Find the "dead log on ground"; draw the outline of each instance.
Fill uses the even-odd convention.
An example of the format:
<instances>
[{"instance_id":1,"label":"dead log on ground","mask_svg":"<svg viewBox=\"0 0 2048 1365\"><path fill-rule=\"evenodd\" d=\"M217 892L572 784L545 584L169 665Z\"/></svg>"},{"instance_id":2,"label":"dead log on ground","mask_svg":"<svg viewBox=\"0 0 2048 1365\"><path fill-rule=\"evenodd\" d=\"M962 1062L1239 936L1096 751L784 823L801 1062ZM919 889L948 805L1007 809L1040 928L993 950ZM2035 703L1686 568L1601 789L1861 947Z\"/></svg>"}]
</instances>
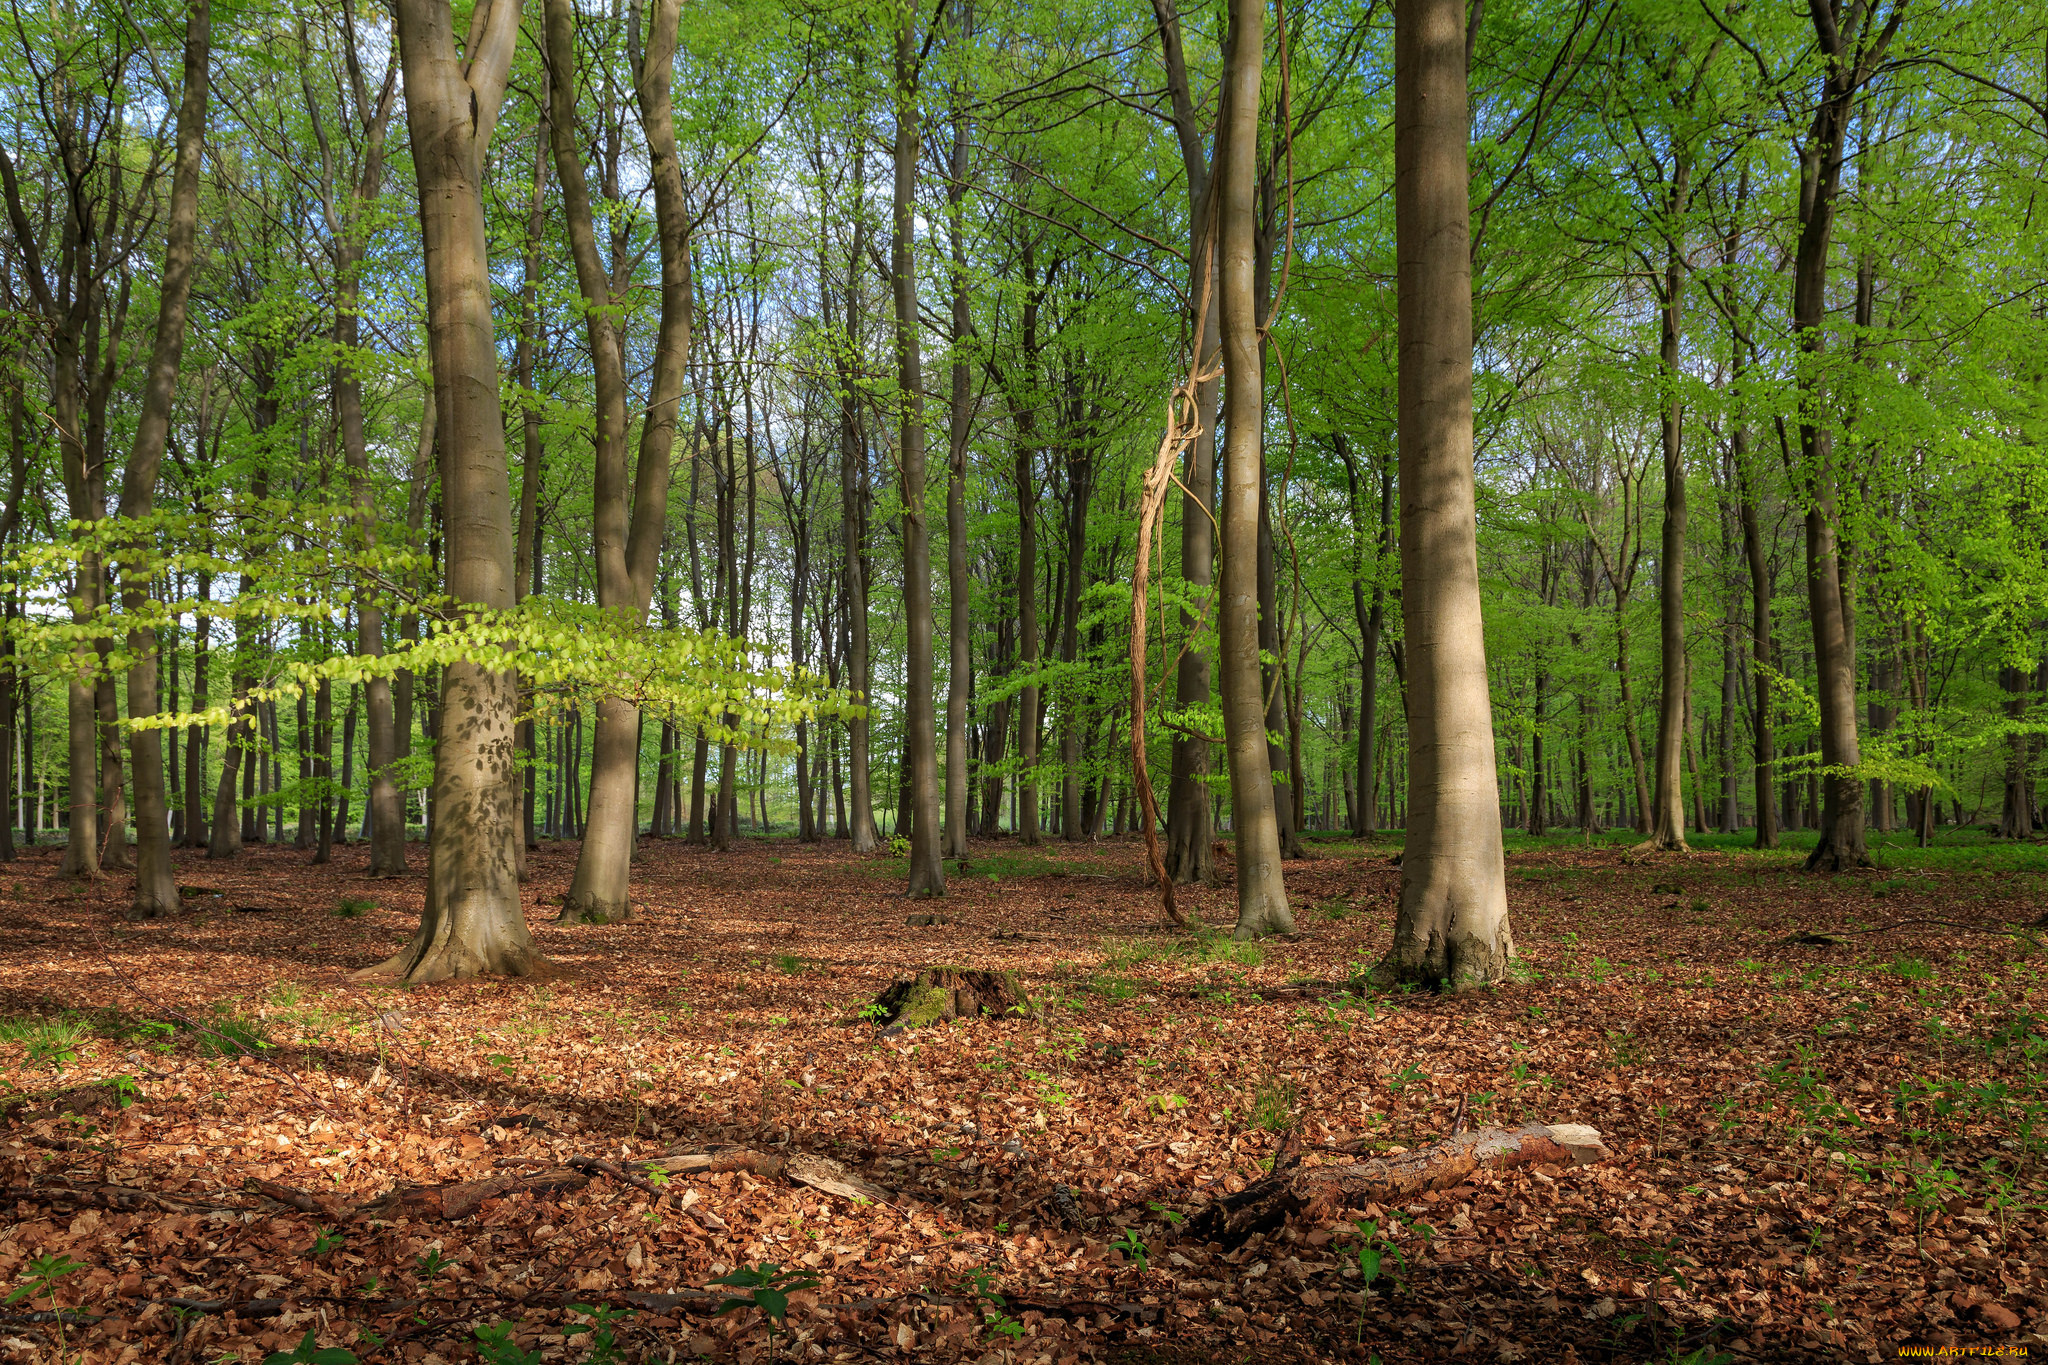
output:
<instances>
[{"instance_id":1,"label":"dead log on ground","mask_svg":"<svg viewBox=\"0 0 2048 1365\"><path fill-rule=\"evenodd\" d=\"M1400 1203L1429 1191L1451 1188L1481 1169L1505 1169L1527 1165L1589 1165L1610 1155L1598 1131L1584 1125L1531 1123L1514 1130L1491 1128L1460 1134L1406 1153L1359 1162L1307 1167L1300 1164L1300 1147L1292 1134L1275 1157L1273 1174L1208 1206L1187 1223L1187 1235L1234 1249L1256 1234L1275 1230L1294 1217L1324 1222L1346 1207Z\"/></svg>"}]
</instances>

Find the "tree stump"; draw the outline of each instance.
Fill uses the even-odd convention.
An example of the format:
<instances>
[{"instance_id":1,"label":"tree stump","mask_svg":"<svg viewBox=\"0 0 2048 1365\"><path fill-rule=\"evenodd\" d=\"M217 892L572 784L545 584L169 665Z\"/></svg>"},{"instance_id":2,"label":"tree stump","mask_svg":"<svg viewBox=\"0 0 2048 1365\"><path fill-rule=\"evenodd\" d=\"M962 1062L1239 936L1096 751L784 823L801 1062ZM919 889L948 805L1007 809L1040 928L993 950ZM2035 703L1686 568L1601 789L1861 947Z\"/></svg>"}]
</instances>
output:
<instances>
[{"instance_id":1,"label":"tree stump","mask_svg":"<svg viewBox=\"0 0 2048 1365\"><path fill-rule=\"evenodd\" d=\"M983 1014L1001 1016L1026 1004L1014 972L993 972L947 967L933 967L920 970L914 978L896 981L876 998L887 1027L917 1027L954 1019L971 1019Z\"/></svg>"}]
</instances>

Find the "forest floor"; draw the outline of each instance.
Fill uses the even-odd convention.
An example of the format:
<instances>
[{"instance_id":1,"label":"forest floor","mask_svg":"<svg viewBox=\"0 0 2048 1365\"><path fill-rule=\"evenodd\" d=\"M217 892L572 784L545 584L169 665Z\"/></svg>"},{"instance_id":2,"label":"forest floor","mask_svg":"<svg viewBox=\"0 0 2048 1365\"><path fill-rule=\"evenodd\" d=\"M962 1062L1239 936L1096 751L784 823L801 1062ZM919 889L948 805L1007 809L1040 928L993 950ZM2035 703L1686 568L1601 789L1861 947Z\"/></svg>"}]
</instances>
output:
<instances>
[{"instance_id":1,"label":"forest floor","mask_svg":"<svg viewBox=\"0 0 2048 1365\"><path fill-rule=\"evenodd\" d=\"M927 1359L1032 1362L1889 1360L1930 1345L2048 1353L2048 997L2037 931L2048 894L2042 849L1986 845L1884 854L1890 870L1822 880L1799 873L1796 856L1725 847L1643 861L1574 840L1515 841L1507 875L1523 980L1460 998L1344 987L1387 948L1400 876L1388 845L1323 842L1287 872L1301 937L1253 945L1163 928L1137 843L980 845L941 907L902 899L902 860L757 839L728 854L648 841L634 880L639 916L612 928L554 926L575 848L551 843L533 857L526 909L553 976L399 989L350 981L407 940L425 880L370 880L359 845L322 867L283 847L219 863L180 853L185 912L163 923L123 924L124 876L75 887L43 848L0 870L0 1293L0 1359L107 1364L283 1359L451 1362ZM1178 1235L1185 1217L1261 1176L1288 1131L1306 1148L1408 1149L1450 1133L1463 1097L1469 1123L1578 1122L1600 1129L1613 1155L1593 1166L1486 1171L1399 1208L1362 1207L1225 1248ZM882 1035L863 1009L893 979L934 963L1017 971L1031 1011ZM873 1200L799 1185L774 1166L645 1176L650 1158L719 1144L832 1157L880 1189ZM725 1296L783 1301L711 1281L764 1266L795 1274L780 1327L757 1306L717 1313ZM1234 898L1226 885L1182 898L1227 930Z\"/></svg>"}]
</instances>

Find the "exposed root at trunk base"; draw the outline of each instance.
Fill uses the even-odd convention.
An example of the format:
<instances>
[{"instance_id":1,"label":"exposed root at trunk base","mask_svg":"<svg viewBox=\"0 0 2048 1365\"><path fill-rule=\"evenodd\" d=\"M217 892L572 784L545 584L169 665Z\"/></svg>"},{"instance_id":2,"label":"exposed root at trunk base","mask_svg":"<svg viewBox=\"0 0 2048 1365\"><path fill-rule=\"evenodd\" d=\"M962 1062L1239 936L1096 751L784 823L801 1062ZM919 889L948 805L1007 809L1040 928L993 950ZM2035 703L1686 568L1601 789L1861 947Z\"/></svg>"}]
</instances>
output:
<instances>
[{"instance_id":1,"label":"exposed root at trunk base","mask_svg":"<svg viewBox=\"0 0 2048 1365\"><path fill-rule=\"evenodd\" d=\"M1875 864L1866 850L1860 847L1844 847L1823 836L1803 865L1805 872L1828 874L1873 868Z\"/></svg>"},{"instance_id":2,"label":"exposed root at trunk base","mask_svg":"<svg viewBox=\"0 0 2048 1365\"><path fill-rule=\"evenodd\" d=\"M1187 1235L1234 1249L1256 1234L1275 1231L1293 1217L1325 1222L1345 1207L1400 1203L1427 1191L1450 1188L1480 1169L1505 1169L1526 1165L1589 1165L1610 1155L1598 1130L1581 1125L1528 1123L1515 1130L1493 1128L1464 1133L1407 1153L1355 1163L1303 1167L1297 1138L1292 1134L1275 1157L1273 1174L1232 1195L1218 1200L1187 1222Z\"/></svg>"},{"instance_id":3,"label":"exposed root at trunk base","mask_svg":"<svg viewBox=\"0 0 2048 1365\"><path fill-rule=\"evenodd\" d=\"M547 978L566 974L542 955L531 950L500 953L487 962L474 951L459 944L447 943L422 951L414 943L389 959L351 974L350 980L365 981L395 978L413 984L491 976L511 978Z\"/></svg>"},{"instance_id":4,"label":"exposed root at trunk base","mask_svg":"<svg viewBox=\"0 0 2048 1365\"><path fill-rule=\"evenodd\" d=\"M592 901L579 903L565 898L556 923L563 925L608 925L626 922L634 916L631 902L608 902Z\"/></svg>"},{"instance_id":5,"label":"exposed root at trunk base","mask_svg":"<svg viewBox=\"0 0 2048 1365\"><path fill-rule=\"evenodd\" d=\"M1026 1006L1015 972L993 972L945 967L921 969L914 978L896 981L874 1000L889 1027L916 1027L953 1019L970 1019L985 1014L1000 1016Z\"/></svg>"}]
</instances>

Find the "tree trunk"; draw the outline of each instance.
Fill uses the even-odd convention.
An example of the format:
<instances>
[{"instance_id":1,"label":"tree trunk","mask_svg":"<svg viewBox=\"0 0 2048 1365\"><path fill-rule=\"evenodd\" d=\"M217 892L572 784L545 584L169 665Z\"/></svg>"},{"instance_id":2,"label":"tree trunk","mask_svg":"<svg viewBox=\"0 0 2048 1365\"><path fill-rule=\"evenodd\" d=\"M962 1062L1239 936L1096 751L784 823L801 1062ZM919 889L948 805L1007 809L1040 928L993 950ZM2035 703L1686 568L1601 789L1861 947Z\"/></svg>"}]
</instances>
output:
<instances>
[{"instance_id":1,"label":"tree trunk","mask_svg":"<svg viewBox=\"0 0 2048 1365\"><path fill-rule=\"evenodd\" d=\"M671 83L680 0L655 0L645 52L635 52L636 91L649 152L661 262L661 308L648 404L630 487L626 454L627 412L622 344L612 312L612 287L598 254L590 198L577 150L575 9L569 0L546 0L546 25L550 75L550 133L581 293L590 311L587 328L597 376L598 431L592 495L594 548L599 605L635 625L645 622L666 521L669 471L692 326L689 228L672 123ZM614 923L630 917L630 863L636 842L641 716L634 703L607 696L597 702L587 826L560 917L562 923Z\"/></svg>"},{"instance_id":2,"label":"tree trunk","mask_svg":"<svg viewBox=\"0 0 2048 1365\"><path fill-rule=\"evenodd\" d=\"M205 785L207 726L195 725L188 728L185 741L185 797L184 846L196 848L207 846L209 830ZM209 675L211 619L202 612L195 615L193 638L193 710L204 713L210 701ZM203 571L197 575L197 599L201 602L210 601L212 577Z\"/></svg>"},{"instance_id":3,"label":"tree trunk","mask_svg":"<svg viewBox=\"0 0 2048 1365\"><path fill-rule=\"evenodd\" d=\"M513 604L514 543L482 189L485 149L496 120L518 32L520 0L496 0L464 54L456 50L449 0L398 0L396 11L411 142L421 213L430 354L435 385L446 542L446 588L454 601L502 611ZM443 669L437 718L428 882L420 928L407 948L368 973L422 981L496 973L527 976L542 963L526 926L517 877L514 727L517 687L511 672L463 660Z\"/></svg>"},{"instance_id":4,"label":"tree trunk","mask_svg":"<svg viewBox=\"0 0 2048 1365\"><path fill-rule=\"evenodd\" d=\"M517 600L540 593L544 580L539 500L546 469L539 394L533 391L541 321L538 295L543 267L542 250L547 220L545 185L551 144L544 105L536 139L523 244L519 331L514 350L513 377L520 390L522 450L520 495L515 526L514 594ZM526 762L521 784L521 824L523 848L538 848L535 811L539 774L536 722L530 717L518 722L515 746ZM528 875L526 861L521 857L522 881Z\"/></svg>"},{"instance_id":5,"label":"tree trunk","mask_svg":"<svg viewBox=\"0 0 2048 1365\"><path fill-rule=\"evenodd\" d=\"M1363 581L1363 555L1352 582L1353 608L1361 634L1361 686L1356 779L1357 815L1352 831L1361 838L1372 838L1377 823L1376 758L1378 682L1377 658L1383 633L1385 586L1379 568L1388 549L1392 530L1394 484L1384 462L1375 460L1379 476L1379 532L1376 544L1375 566L1369 604ZM1335 438L1337 451L1345 463L1350 486L1354 525L1358 520L1360 481L1347 439L1339 432Z\"/></svg>"},{"instance_id":6,"label":"tree trunk","mask_svg":"<svg viewBox=\"0 0 2048 1365\"><path fill-rule=\"evenodd\" d=\"M1772 682L1771 586L1758 505L1748 469L1748 426L1737 422L1731 433L1732 456L1739 489L1738 513L1751 590L1750 650L1753 674L1752 750L1755 802L1757 806L1755 848L1778 847L1778 801L1772 785L1776 759L1776 740L1773 732L1771 704L1774 693Z\"/></svg>"},{"instance_id":7,"label":"tree trunk","mask_svg":"<svg viewBox=\"0 0 2048 1365\"><path fill-rule=\"evenodd\" d=\"M1681 249L1682 220L1689 207L1690 164L1682 150L1675 158L1666 205L1666 259L1660 289L1660 371L1666 390L1659 403L1664 512L1659 561L1660 693L1655 780L1651 800L1654 815L1646 847L1661 850L1687 849L1682 781L1688 670L1685 648L1684 579L1688 511L1686 471L1682 445L1683 400L1679 389L1682 310L1686 265Z\"/></svg>"},{"instance_id":8,"label":"tree trunk","mask_svg":"<svg viewBox=\"0 0 2048 1365\"><path fill-rule=\"evenodd\" d=\"M865 264L867 222L864 212L857 214L845 288L842 320L847 351L841 362L841 415L843 560L845 576L846 670L850 687L862 704L871 702L871 658L868 615L868 580L864 546L867 517L867 459L859 412L859 400L851 357L861 353L858 276ZM870 752L871 721L865 713L846 717L848 829L852 853L871 854L883 845L873 817ZM856 150L854 184L861 184L863 154Z\"/></svg>"},{"instance_id":9,"label":"tree trunk","mask_svg":"<svg viewBox=\"0 0 2048 1365\"><path fill-rule=\"evenodd\" d=\"M964 203L968 170L969 126L967 116L956 108L947 191L949 243L952 267L950 275L951 343L947 505L948 643L949 658L946 727L945 823L942 855L965 862L968 856L969 798L968 710L972 685L971 604L965 486L973 406L970 360L965 348L973 335L964 226ZM955 33L963 41L971 40L974 20L971 0L963 0L954 17Z\"/></svg>"},{"instance_id":10,"label":"tree trunk","mask_svg":"<svg viewBox=\"0 0 2048 1365\"><path fill-rule=\"evenodd\" d=\"M1061 835L1066 842L1080 842L1088 837L1082 805L1083 709L1084 689L1075 683L1080 645L1079 621L1086 559L1088 515L1094 487L1095 469L1089 434L1083 430L1074 432L1065 452L1067 479L1066 555L1062 570L1062 594L1060 606L1060 659L1068 665L1061 707Z\"/></svg>"},{"instance_id":11,"label":"tree trunk","mask_svg":"<svg viewBox=\"0 0 2048 1365\"><path fill-rule=\"evenodd\" d=\"M1222 504L1222 563L1219 630L1219 662L1235 839L1238 913L1234 934L1239 939L1294 932L1282 876L1282 854L1259 656L1259 548L1263 475L1262 443L1265 400L1256 312L1254 207L1265 23L1264 0L1230 0L1222 115L1215 161L1220 267L1220 321L1225 387L1226 468Z\"/></svg>"},{"instance_id":12,"label":"tree trunk","mask_svg":"<svg viewBox=\"0 0 2048 1365\"><path fill-rule=\"evenodd\" d=\"M1202 344L1194 364L1197 429L1184 457L1180 539L1180 571L1190 598L1204 597L1215 580L1216 412L1221 383L1218 261L1209 244L1214 227L1210 160L1203 139L1209 122L1198 113L1183 51L1179 14L1173 0L1153 0L1176 135L1182 156L1188 193L1190 301L1207 300L1204 317L1189 319ZM1214 880L1212 792L1207 781L1215 747L1206 739L1175 732L1163 858L1167 875L1180 884ZM1185 605L1181 612L1182 645L1176 670L1175 703L1181 709L1206 707L1212 698L1209 653L1199 645L1200 612Z\"/></svg>"},{"instance_id":13,"label":"tree trunk","mask_svg":"<svg viewBox=\"0 0 2048 1365\"><path fill-rule=\"evenodd\" d=\"M362 160L344 229L336 234L335 336L338 358L331 384L344 459L364 546L374 543L377 493L371 481L362 402L361 368L356 359L360 336L360 275L376 203L380 199L388 127L397 89L396 52L364 132ZM367 810L370 832L369 872L373 877L406 873L404 807L391 768L398 755L391 680L377 672L363 679L368 733ZM384 616L371 593L364 591L357 603L356 651L372 659L384 653ZM344 10L349 38L353 38L353 16Z\"/></svg>"},{"instance_id":14,"label":"tree trunk","mask_svg":"<svg viewBox=\"0 0 2048 1365\"><path fill-rule=\"evenodd\" d=\"M1039 842L1037 775L1041 689L1035 677L1040 663L1040 636L1037 591L1037 530L1038 498L1036 486L1039 284L1036 273L1034 241L1027 239L1022 258L1025 293L1020 320L1024 391L1012 397L1016 447L1013 480L1019 523L1019 547L1016 576L1020 638L1017 666L1028 679L1020 690L1017 720L1019 774L1016 789L1016 830L1022 843L1032 846Z\"/></svg>"},{"instance_id":15,"label":"tree trunk","mask_svg":"<svg viewBox=\"0 0 2048 1365\"><path fill-rule=\"evenodd\" d=\"M1397 0L1395 12L1395 127L1402 597L1408 694L1409 813L1394 945L1377 972L1383 978L1461 990L1505 979L1512 956L1477 558L1473 447L1472 364L1464 9L1459 0Z\"/></svg>"},{"instance_id":16,"label":"tree trunk","mask_svg":"<svg viewBox=\"0 0 2048 1365\"><path fill-rule=\"evenodd\" d=\"M914 247L916 175L920 149L917 81L916 6L898 6L895 39L895 115L891 271L900 411L899 468L903 506L904 599L906 620L906 738L912 816L907 891L912 897L945 895L934 688L934 631L926 489L926 448Z\"/></svg>"},{"instance_id":17,"label":"tree trunk","mask_svg":"<svg viewBox=\"0 0 2048 1365\"><path fill-rule=\"evenodd\" d=\"M1828 265L1847 136L1858 94L1876 72L1907 7L1895 2L1885 27L1873 37L1876 9L1834 0L1814 0L1811 9L1826 74L1801 153L1801 228L1795 253L1791 322L1799 354L1793 377L1798 395L1800 462L1798 482L1805 501L1805 550L1808 605L1814 644L1821 755L1826 784L1818 839L1805 864L1809 871L1830 872L1871 865L1865 846L1863 788L1857 720L1855 661L1850 586L1842 564L1832 430L1821 419Z\"/></svg>"},{"instance_id":18,"label":"tree trunk","mask_svg":"<svg viewBox=\"0 0 2048 1365\"><path fill-rule=\"evenodd\" d=\"M1258 587L1259 597L1258 648L1262 659L1261 678L1266 734L1285 736L1290 732L1286 709L1286 668L1287 640L1283 626L1288 623L1279 601L1275 537L1271 514L1270 491L1263 473L1263 445L1259 454L1262 472L1258 518ZM1282 859L1298 859L1303 856L1296 816L1299 795L1286 746L1268 739L1268 768L1280 775L1285 788L1274 793L1275 817ZM1274 657L1274 664L1263 664L1264 656Z\"/></svg>"}]
</instances>

